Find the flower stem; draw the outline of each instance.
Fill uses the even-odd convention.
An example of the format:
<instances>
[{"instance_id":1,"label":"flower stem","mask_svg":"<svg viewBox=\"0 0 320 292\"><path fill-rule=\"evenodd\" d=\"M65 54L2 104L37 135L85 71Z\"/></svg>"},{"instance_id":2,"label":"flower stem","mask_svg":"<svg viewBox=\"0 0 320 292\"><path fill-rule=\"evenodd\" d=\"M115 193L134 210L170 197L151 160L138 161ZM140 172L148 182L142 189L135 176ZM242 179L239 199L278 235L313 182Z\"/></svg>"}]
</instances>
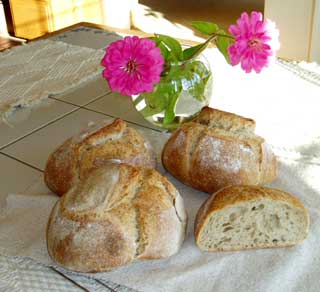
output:
<instances>
[{"instance_id":1,"label":"flower stem","mask_svg":"<svg viewBox=\"0 0 320 292\"><path fill-rule=\"evenodd\" d=\"M225 34L215 33L212 35L216 36L227 37L225 38L236 39L231 35Z\"/></svg>"},{"instance_id":2,"label":"flower stem","mask_svg":"<svg viewBox=\"0 0 320 292\"><path fill-rule=\"evenodd\" d=\"M143 94L140 94L137 98L133 100L133 103L135 106L141 102L144 98Z\"/></svg>"},{"instance_id":3,"label":"flower stem","mask_svg":"<svg viewBox=\"0 0 320 292\"><path fill-rule=\"evenodd\" d=\"M194 48L195 49L192 53L188 58L189 60L200 54L205 48L206 50L206 48L211 41L216 38L216 35L214 34L212 35L203 43L191 48L192 49Z\"/></svg>"},{"instance_id":4,"label":"flower stem","mask_svg":"<svg viewBox=\"0 0 320 292\"><path fill-rule=\"evenodd\" d=\"M214 34L210 35L208 39L203 43L194 47L195 48L196 48L188 58L189 59L191 59L198 55L205 49L206 49L209 43L214 40L218 37L224 37L235 40L234 39L234 37L230 35L217 33L212 33Z\"/></svg>"}]
</instances>

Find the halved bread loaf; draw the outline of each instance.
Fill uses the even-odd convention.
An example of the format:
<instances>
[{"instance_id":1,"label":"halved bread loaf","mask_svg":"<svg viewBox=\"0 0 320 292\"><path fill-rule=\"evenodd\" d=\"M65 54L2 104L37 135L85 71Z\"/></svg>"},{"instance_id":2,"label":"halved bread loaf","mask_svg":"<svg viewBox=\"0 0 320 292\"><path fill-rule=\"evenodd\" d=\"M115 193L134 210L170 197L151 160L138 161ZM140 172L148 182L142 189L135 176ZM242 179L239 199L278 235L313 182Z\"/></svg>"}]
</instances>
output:
<instances>
[{"instance_id":1,"label":"halved bread loaf","mask_svg":"<svg viewBox=\"0 0 320 292\"><path fill-rule=\"evenodd\" d=\"M307 211L299 200L290 194L276 189L262 187L248 186L231 186L223 189L217 192L207 199L198 211L195 222L195 234L196 242L199 248L205 251L227 251L258 248L282 247L294 245L300 243L307 237L309 226L309 216Z\"/></svg>"}]
</instances>

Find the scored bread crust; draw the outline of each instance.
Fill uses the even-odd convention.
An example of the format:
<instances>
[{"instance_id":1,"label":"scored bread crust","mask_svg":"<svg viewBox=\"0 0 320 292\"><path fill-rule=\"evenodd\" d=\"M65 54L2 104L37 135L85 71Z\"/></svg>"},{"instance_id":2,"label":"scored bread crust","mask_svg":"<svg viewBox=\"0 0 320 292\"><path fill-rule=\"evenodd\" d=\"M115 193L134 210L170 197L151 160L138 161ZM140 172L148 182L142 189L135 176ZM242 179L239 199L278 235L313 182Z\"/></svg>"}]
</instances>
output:
<instances>
[{"instance_id":1,"label":"scored bread crust","mask_svg":"<svg viewBox=\"0 0 320 292\"><path fill-rule=\"evenodd\" d=\"M61 196L80 180L87 177L91 171L101 166L111 162L126 163L132 165L149 167L154 168L156 165L155 155L148 141L139 133L134 129L128 126L126 122L120 119L116 119L112 122L106 122L92 126L79 134L72 137L66 141L53 152L49 157L45 168L44 179L48 187L55 193Z\"/></svg>"},{"instance_id":2,"label":"scored bread crust","mask_svg":"<svg viewBox=\"0 0 320 292\"><path fill-rule=\"evenodd\" d=\"M205 107L196 118L190 122L182 124L181 127L174 132L165 145L162 154L162 161L164 166L170 173L183 182L205 192L211 193L229 185L236 185L245 184L256 185L270 182L276 178L277 172L277 160L263 138L254 134L255 123L252 119L248 119L231 113L221 111L207 107Z\"/></svg>"},{"instance_id":3,"label":"scored bread crust","mask_svg":"<svg viewBox=\"0 0 320 292\"><path fill-rule=\"evenodd\" d=\"M197 213L194 224L194 232L196 243L200 247L198 242L199 240L200 234L206 223L207 219L215 213L222 211L227 208L238 204L245 203L259 199L266 199L283 202L296 208L301 210L307 222L306 227L305 234L309 233L308 232L310 222L309 213L302 203L295 197L291 194L277 189L258 186L240 185L230 186L222 189L213 194L202 204ZM226 251L234 251L241 250L241 248L229 249ZM259 246L259 248L267 248L271 247L266 245L264 246ZM244 249L255 249L258 247L247 247ZM222 249L217 247L216 251L225 251ZM287 245L280 245L283 247L293 245L289 244Z\"/></svg>"},{"instance_id":4,"label":"scored bread crust","mask_svg":"<svg viewBox=\"0 0 320 292\"><path fill-rule=\"evenodd\" d=\"M57 202L51 213L47 227L47 247L51 258L59 264L71 270L81 272L98 272L107 271L131 262L139 260L167 258L179 250L183 242L185 236L187 219L181 196L175 188L168 180L153 169L135 167L124 164L114 164L107 167L102 167L92 172L86 180L82 181L74 187Z\"/></svg>"}]
</instances>

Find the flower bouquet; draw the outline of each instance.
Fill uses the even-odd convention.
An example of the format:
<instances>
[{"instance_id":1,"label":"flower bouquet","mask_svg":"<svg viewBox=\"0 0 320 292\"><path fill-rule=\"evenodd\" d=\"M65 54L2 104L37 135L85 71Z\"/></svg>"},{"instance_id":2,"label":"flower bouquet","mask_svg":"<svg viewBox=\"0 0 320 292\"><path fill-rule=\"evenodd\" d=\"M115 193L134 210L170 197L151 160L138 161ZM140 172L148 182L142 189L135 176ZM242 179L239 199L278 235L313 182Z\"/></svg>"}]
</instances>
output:
<instances>
[{"instance_id":1,"label":"flower bouquet","mask_svg":"<svg viewBox=\"0 0 320 292\"><path fill-rule=\"evenodd\" d=\"M183 48L177 40L167 35L156 34L148 38L140 38L136 36L126 37L111 44L107 49L101 63L104 67L103 76L108 82L110 89L131 97L136 108L147 120L161 127L168 129L175 129L181 122L192 118L201 108L209 103L212 91L212 73L208 62L201 53L212 41L230 65L234 66L240 64L242 69L248 73L253 70L258 73L271 62L275 56L275 52L279 47L278 37L279 33L272 21L263 19L262 14L258 12L252 12L250 17L245 11L238 20L236 25L230 25L228 34L215 23L195 21L191 24L197 31L208 36L206 41L195 46Z\"/></svg>"}]
</instances>

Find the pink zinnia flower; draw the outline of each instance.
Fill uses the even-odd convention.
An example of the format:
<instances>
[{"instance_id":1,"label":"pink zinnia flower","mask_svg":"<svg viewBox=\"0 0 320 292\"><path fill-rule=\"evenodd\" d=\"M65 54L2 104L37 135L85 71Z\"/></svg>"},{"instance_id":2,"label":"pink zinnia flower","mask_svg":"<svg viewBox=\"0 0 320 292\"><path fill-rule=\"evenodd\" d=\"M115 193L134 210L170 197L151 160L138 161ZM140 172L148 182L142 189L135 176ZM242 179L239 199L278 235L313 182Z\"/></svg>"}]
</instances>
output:
<instances>
[{"instance_id":1,"label":"pink zinnia flower","mask_svg":"<svg viewBox=\"0 0 320 292\"><path fill-rule=\"evenodd\" d=\"M123 40L119 40L109 45L103 58L101 64L106 67L103 72L103 77L107 80L111 90L114 91L116 90L125 95L132 96L144 92L151 92L153 89L153 84L160 82L160 75L163 69L164 58L162 57L160 49L156 47L156 43L149 39L141 39L136 36L130 37L126 36Z\"/></svg>"},{"instance_id":2,"label":"pink zinnia flower","mask_svg":"<svg viewBox=\"0 0 320 292\"><path fill-rule=\"evenodd\" d=\"M279 47L279 42L278 40L279 32L272 21L268 20L264 21L261 13L257 12L252 12L250 17L245 11L237 21L237 25L231 25L229 28L229 32L235 36L235 43L228 48L228 52L230 56L231 64L236 65L240 63L242 68L245 72L249 73L252 69L259 73L263 67L267 66L275 56L275 52Z\"/></svg>"}]
</instances>

